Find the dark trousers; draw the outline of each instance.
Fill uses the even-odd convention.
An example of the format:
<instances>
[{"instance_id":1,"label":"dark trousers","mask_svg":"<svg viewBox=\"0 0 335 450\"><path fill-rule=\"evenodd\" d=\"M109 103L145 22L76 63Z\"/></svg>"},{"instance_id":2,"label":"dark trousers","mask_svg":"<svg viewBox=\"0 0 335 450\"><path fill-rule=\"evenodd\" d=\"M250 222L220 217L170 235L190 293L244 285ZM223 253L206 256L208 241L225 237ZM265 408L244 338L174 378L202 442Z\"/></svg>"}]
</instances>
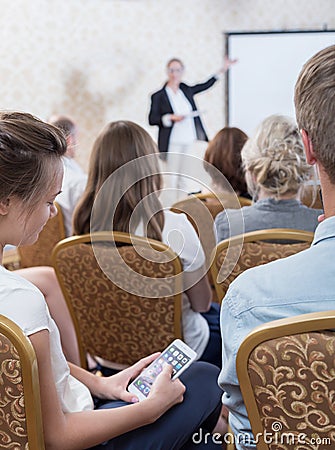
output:
<instances>
[{"instance_id":1,"label":"dark trousers","mask_svg":"<svg viewBox=\"0 0 335 450\"><path fill-rule=\"evenodd\" d=\"M221 409L221 391L218 386L217 381L219 370L213 365L202 362L194 362L180 377L186 388L183 403L174 406L155 422L124 434L94 448L94 450L174 450L181 449L185 450L196 449L217 450L221 448L211 440L209 433L214 427L219 417ZM111 401L98 407L98 409L115 408L129 404L122 401ZM206 443L198 443L197 438L201 427L203 437L207 432ZM192 441L192 436L197 433L195 437L196 444Z\"/></svg>"},{"instance_id":2,"label":"dark trousers","mask_svg":"<svg viewBox=\"0 0 335 450\"><path fill-rule=\"evenodd\" d=\"M201 313L206 320L209 326L210 334L209 341L206 347L204 352L199 359L201 361L205 361L214 364L221 369L222 363L222 348L220 326L220 305L213 302L208 312L204 313Z\"/></svg>"}]
</instances>

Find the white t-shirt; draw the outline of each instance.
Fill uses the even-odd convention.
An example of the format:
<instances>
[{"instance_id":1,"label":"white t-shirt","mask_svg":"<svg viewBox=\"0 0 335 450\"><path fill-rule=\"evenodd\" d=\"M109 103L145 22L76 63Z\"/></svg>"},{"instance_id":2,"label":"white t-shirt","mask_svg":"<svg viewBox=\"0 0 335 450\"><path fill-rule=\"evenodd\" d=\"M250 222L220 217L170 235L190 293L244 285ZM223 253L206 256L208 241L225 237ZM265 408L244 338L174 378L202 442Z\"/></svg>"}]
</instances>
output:
<instances>
[{"instance_id":1,"label":"white t-shirt","mask_svg":"<svg viewBox=\"0 0 335 450\"><path fill-rule=\"evenodd\" d=\"M170 247L174 252L178 254L185 272L192 272L201 268L205 263L205 256L199 239L194 228L184 213L178 214L168 210L164 210L165 223L162 232L162 242ZM198 312L193 311L187 295L182 295L182 320L183 338L186 343L197 352L198 358L202 355L206 347L209 340L209 327L205 318ZM140 236L144 236L143 223L141 222L134 233Z\"/></svg>"},{"instance_id":2,"label":"white t-shirt","mask_svg":"<svg viewBox=\"0 0 335 450\"><path fill-rule=\"evenodd\" d=\"M93 403L91 395L87 387L71 375L70 371L62 350L59 332L57 327L54 321L51 317L45 300L41 292L33 285L29 282L13 272L11 272L0 266L0 313L15 322L23 331L28 336L45 329L49 331L50 343L50 351L52 367L56 388L60 401L63 412L74 412L93 409Z\"/></svg>"}]
</instances>

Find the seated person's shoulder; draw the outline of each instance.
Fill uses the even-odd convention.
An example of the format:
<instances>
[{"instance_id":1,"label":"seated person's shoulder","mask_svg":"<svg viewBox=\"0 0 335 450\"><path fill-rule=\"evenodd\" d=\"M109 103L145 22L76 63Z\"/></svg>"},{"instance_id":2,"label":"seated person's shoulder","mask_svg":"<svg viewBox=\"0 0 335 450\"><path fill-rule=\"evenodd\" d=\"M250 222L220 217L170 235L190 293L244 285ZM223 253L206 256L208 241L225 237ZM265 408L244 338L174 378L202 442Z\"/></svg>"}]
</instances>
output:
<instances>
[{"instance_id":1,"label":"seated person's shoulder","mask_svg":"<svg viewBox=\"0 0 335 450\"><path fill-rule=\"evenodd\" d=\"M43 294L31 283L13 272L6 271L0 283L0 291L1 313L8 317L19 325L27 335L42 329L45 328L46 321L47 309L45 300Z\"/></svg>"}]
</instances>

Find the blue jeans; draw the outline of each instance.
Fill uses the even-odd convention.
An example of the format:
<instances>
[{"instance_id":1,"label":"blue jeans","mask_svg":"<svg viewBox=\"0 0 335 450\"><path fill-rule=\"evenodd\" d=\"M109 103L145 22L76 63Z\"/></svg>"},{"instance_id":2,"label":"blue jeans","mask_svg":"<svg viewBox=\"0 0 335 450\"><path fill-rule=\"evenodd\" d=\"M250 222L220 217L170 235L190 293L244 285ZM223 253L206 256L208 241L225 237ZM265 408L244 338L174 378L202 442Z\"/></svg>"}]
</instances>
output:
<instances>
[{"instance_id":1,"label":"blue jeans","mask_svg":"<svg viewBox=\"0 0 335 450\"><path fill-rule=\"evenodd\" d=\"M222 347L220 327L220 305L213 302L208 312L200 314L206 319L208 324L210 332L209 340L204 352L199 359L201 361L205 361L214 364L221 369L222 363Z\"/></svg>"},{"instance_id":2,"label":"blue jeans","mask_svg":"<svg viewBox=\"0 0 335 450\"><path fill-rule=\"evenodd\" d=\"M221 411L221 391L218 386L217 381L219 370L213 365L202 362L194 362L180 377L186 388L183 403L175 405L154 423L134 430L117 437L103 444L93 447L96 450L175 450L179 449L188 450L192 449L196 450L207 449L220 450L220 446L216 444L207 436L206 443L193 443L192 436L202 428L202 434L209 433L215 426ZM121 407L129 403L121 401L110 401L97 407L97 409L104 409Z\"/></svg>"}]
</instances>

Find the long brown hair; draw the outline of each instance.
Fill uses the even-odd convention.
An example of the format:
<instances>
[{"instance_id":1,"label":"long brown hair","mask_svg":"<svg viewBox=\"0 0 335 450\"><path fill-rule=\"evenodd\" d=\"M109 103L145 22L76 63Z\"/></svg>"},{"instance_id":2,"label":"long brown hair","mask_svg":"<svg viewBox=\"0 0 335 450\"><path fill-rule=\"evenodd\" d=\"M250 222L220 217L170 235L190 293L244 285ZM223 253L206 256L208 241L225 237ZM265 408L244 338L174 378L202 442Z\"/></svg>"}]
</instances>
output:
<instances>
[{"instance_id":1,"label":"long brown hair","mask_svg":"<svg viewBox=\"0 0 335 450\"><path fill-rule=\"evenodd\" d=\"M225 127L218 132L208 146L203 159L209 164L205 164L205 168L209 173L215 184L220 184L220 180L218 180L217 171L211 169L210 165L214 166L217 170L223 174L231 185L235 192L239 194L246 193L247 189L244 173L242 166L241 153L242 148L249 137L241 130L235 127Z\"/></svg>"},{"instance_id":2,"label":"long brown hair","mask_svg":"<svg viewBox=\"0 0 335 450\"><path fill-rule=\"evenodd\" d=\"M14 112L1 112L0 117L0 201L5 201L11 196L16 197L24 202L27 211L31 213L44 195L47 187L51 182L55 165L66 152L66 142L62 132L55 127L42 121L28 113Z\"/></svg>"},{"instance_id":3,"label":"long brown hair","mask_svg":"<svg viewBox=\"0 0 335 450\"><path fill-rule=\"evenodd\" d=\"M158 192L161 187L161 176L159 171L157 147L150 135L141 126L129 121L117 121L108 124L98 136L93 146L89 165L87 187L74 213L73 224L74 234L80 234L111 229L116 231L133 232L142 219L147 226L146 235L151 238L161 240L164 223L164 217L161 204L158 198ZM96 213L92 221L92 210L93 206Z\"/></svg>"}]
</instances>

